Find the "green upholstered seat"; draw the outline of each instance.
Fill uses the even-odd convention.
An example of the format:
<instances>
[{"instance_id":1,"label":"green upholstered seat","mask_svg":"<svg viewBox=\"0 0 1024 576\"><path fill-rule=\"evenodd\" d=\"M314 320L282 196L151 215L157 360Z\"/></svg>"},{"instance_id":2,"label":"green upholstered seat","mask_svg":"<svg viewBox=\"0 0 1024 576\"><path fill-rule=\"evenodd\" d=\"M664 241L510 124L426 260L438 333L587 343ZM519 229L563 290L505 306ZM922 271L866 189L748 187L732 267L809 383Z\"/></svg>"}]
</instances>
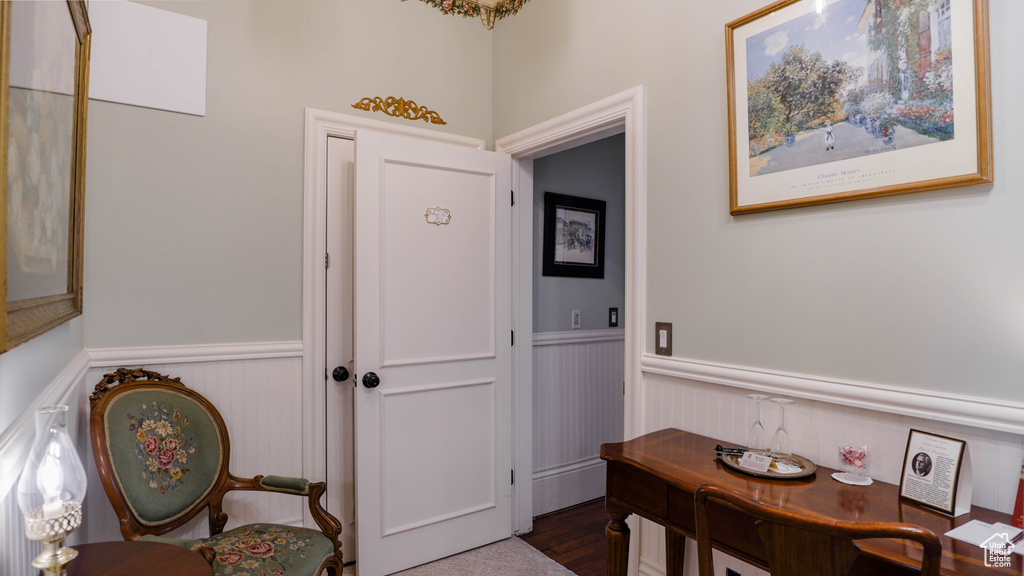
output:
<instances>
[{"instance_id":1,"label":"green upholstered seat","mask_svg":"<svg viewBox=\"0 0 1024 576\"><path fill-rule=\"evenodd\" d=\"M326 489L324 483L280 476L235 477L227 471L230 450L226 427L219 412L205 398L174 379L150 371L122 369L104 376L91 397L91 430L93 450L104 489L121 522L123 537L166 542L198 551L209 559L217 575L314 576L326 571L333 576L340 576L342 564L339 521L324 510L319 501ZM265 523L248 524L223 533L228 518L221 508L224 495L232 489L290 494L307 498L309 509L320 530ZM180 527L207 508L211 537L200 539L169 538L162 535Z\"/></svg>"},{"instance_id":2,"label":"green upholstered seat","mask_svg":"<svg viewBox=\"0 0 1024 576\"><path fill-rule=\"evenodd\" d=\"M330 559L334 552L333 543L319 531L274 524L250 524L205 539L195 540L174 539L155 536L142 536L140 540L165 542L197 550L204 546L214 549L215 555L212 566L216 575L227 575L238 576L244 574L276 576L291 574L316 574L326 560Z\"/></svg>"}]
</instances>

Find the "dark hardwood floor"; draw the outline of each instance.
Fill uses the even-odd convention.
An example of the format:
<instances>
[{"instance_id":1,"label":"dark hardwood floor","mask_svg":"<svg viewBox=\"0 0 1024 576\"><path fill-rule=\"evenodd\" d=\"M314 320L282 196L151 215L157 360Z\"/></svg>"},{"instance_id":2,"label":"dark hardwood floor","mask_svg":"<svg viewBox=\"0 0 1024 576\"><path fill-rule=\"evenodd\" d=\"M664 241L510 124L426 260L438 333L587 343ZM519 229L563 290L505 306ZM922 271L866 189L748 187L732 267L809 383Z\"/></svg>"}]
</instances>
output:
<instances>
[{"instance_id":1,"label":"dark hardwood floor","mask_svg":"<svg viewBox=\"0 0 1024 576\"><path fill-rule=\"evenodd\" d=\"M532 532L520 537L525 541L579 576L605 576L606 572L604 531L608 518L604 511L604 499L598 499L569 508L540 516L534 519Z\"/></svg>"}]
</instances>

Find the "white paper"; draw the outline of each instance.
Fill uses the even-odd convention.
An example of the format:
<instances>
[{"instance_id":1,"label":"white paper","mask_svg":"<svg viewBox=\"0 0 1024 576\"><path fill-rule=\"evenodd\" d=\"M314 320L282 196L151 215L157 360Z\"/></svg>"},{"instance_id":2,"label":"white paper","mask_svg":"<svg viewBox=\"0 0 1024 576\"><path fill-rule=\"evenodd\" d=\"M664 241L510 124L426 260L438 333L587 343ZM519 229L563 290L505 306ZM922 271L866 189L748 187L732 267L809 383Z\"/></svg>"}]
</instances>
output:
<instances>
[{"instance_id":1,"label":"white paper","mask_svg":"<svg viewBox=\"0 0 1024 576\"><path fill-rule=\"evenodd\" d=\"M1014 544L1013 552L1024 556L1024 547L1020 541L1024 530L1002 523L989 524L978 520L973 520L959 527L949 531L945 535L958 540L981 547L994 538L1001 538Z\"/></svg>"},{"instance_id":2,"label":"white paper","mask_svg":"<svg viewBox=\"0 0 1024 576\"><path fill-rule=\"evenodd\" d=\"M90 66L89 97L93 99L203 116L206 112L207 21L123 0L92 1L89 7L90 22L93 29Z\"/></svg>"},{"instance_id":3,"label":"white paper","mask_svg":"<svg viewBox=\"0 0 1024 576\"><path fill-rule=\"evenodd\" d=\"M745 452L740 460L740 466L743 468L763 473L767 471L773 460L770 456L763 454L752 452Z\"/></svg>"}]
</instances>

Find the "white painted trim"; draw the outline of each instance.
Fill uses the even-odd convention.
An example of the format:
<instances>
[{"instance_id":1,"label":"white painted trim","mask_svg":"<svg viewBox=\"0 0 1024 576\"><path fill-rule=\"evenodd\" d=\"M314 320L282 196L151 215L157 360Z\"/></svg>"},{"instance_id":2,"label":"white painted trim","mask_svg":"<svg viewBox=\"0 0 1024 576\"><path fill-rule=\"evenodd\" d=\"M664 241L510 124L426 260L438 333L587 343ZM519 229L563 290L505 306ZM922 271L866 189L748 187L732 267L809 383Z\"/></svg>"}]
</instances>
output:
<instances>
[{"instance_id":1,"label":"white painted trim","mask_svg":"<svg viewBox=\"0 0 1024 576\"><path fill-rule=\"evenodd\" d=\"M514 162L513 183L517 198L513 225L514 307L514 333L532 336L532 261L533 159L620 132L625 134L625 203L626 233L625 306L622 316L631 319L625 330L625 437L630 438L639 434L641 424L639 410L642 391L640 361L643 352L646 317L646 128L645 87L641 85L497 140L496 150L512 155ZM532 345L514 349L513 448L515 470L532 470ZM532 496L530 483L519 483L513 487L513 530L518 534L532 529Z\"/></svg>"},{"instance_id":2,"label":"white painted trim","mask_svg":"<svg viewBox=\"0 0 1024 576\"><path fill-rule=\"evenodd\" d=\"M325 309L326 209L327 138L334 137L355 140L358 130L365 129L481 149L485 149L484 140L311 108L306 108L304 120L303 254L302 354L303 358L302 368L303 412L306 417L303 424L303 476L321 478L326 476L326 416L320 408L325 402L324 382L326 366L325 345ZM312 518L307 514L306 525L311 525Z\"/></svg>"},{"instance_id":3,"label":"white painted trim","mask_svg":"<svg viewBox=\"0 0 1024 576\"><path fill-rule=\"evenodd\" d=\"M626 333L624 329L609 329L605 330L571 331L538 333L533 333L533 347L543 346L584 343L593 343L611 341L624 341L626 337Z\"/></svg>"},{"instance_id":4,"label":"white painted trim","mask_svg":"<svg viewBox=\"0 0 1024 576\"><path fill-rule=\"evenodd\" d=\"M246 343L178 346L90 349L91 367L104 367L137 366L147 364L194 363L296 357L302 356L303 350L301 341L285 342Z\"/></svg>"},{"instance_id":5,"label":"white painted trim","mask_svg":"<svg viewBox=\"0 0 1024 576\"><path fill-rule=\"evenodd\" d=\"M642 371L646 373L766 392L773 395L783 395L828 403L854 407L1018 434L1024 434L1024 404L990 399L814 376L670 357L663 357L647 354L642 357Z\"/></svg>"},{"instance_id":6,"label":"white painted trim","mask_svg":"<svg viewBox=\"0 0 1024 576\"><path fill-rule=\"evenodd\" d=\"M605 495L605 463L599 457L595 456L533 472L532 481L535 514L540 515L569 507Z\"/></svg>"},{"instance_id":7,"label":"white painted trim","mask_svg":"<svg viewBox=\"0 0 1024 576\"><path fill-rule=\"evenodd\" d=\"M580 470L603 465L603 460L598 456L594 456L571 462L560 464L546 468L534 471L532 476L533 480L539 480L562 474L575 472Z\"/></svg>"},{"instance_id":8,"label":"white painted trim","mask_svg":"<svg viewBox=\"0 0 1024 576\"><path fill-rule=\"evenodd\" d=\"M57 404L67 404L70 398L84 378L89 368L89 352L83 349L34 400L0 436L0 503L5 498L19 476L35 434L35 412L40 407Z\"/></svg>"}]
</instances>

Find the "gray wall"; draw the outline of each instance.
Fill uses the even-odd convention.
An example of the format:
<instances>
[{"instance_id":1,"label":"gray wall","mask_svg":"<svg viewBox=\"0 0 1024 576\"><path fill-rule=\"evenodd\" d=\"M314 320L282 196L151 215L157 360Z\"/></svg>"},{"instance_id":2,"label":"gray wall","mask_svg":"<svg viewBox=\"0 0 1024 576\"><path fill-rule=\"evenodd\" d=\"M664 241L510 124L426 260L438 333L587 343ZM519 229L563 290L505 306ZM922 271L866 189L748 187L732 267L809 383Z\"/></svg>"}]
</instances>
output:
<instances>
[{"instance_id":1,"label":"gray wall","mask_svg":"<svg viewBox=\"0 0 1024 576\"><path fill-rule=\"evenodd\" d=\"M647 351L653 351L653 322L674 322L674 355L685 358L995 399L1024 400L1024 268L1021 261L1024 165L1019 161L1024 145L1013 132L1024 123L1024 111L1014 100L1024 89L1017 56L1024 48L1017 24L1024 20L1024 2L990 1L995 167L995 185L737 217L728 215L728 161L724 24L766 5L765 0L612 2L608 0L563 0L530 3L519 15L495 27L494 133L499 138L642 83L647 86Z\"/></svg>"},{"instance_id":2,"label":"gray wall","mask_svg":"<svg viewBox=\"0 0 1024 576\"><path fill-rule=\"evenodd\" d=\"M413 125L411 121L351 108L364 97L404 97L438 112L449 124L440 127L419 122L414 125L486 139L491 138L491 35L479 22L446 16L421 2L366 0L253 0L242 2L148 2L152 6L204 19L208 22L207 116L199 117L91 101L88 137L86 236L86 345L93 348L300 340L301 336L302 227L304 107L310 107Z\"/></svg>"},{"instance_id":3,"label":"gray wall","mask_svg":"<svg viewBox=\"0 0 1024 576\"><path fill-rule=\"evenodd\" d=\"M571 312L580 309L583 330L608 329L608 308L619 308L619 327L625 326L623 314L625 295L624 259L625 225L624 205L625 175L624 136L620 134L568 150L537 159L534 163L534 236L533 318L534 332L558 332L571 330ZM544 192L552 192L606 201L605 275L603 279L543 276Z\"/></svg>"},{"instance_id":4,"label":"gray wall","mask_svg":"<svg viewBox=\"0 0 1024 576\"><path fill-rule=\"evenodd\" d=\"M80 317L59 326L45 334L0 355L0 433L4 432L7 428L65 368L83 349L83 323Z\"/></svg>"},{"instance_id":5,"label":"gray wall","mask_svg":"<svg viewBox=\"0 0 1024 576\"><path fill-rule=\"evenodd\" d=\"M413 123L350 107L364 97L405 97L438 112L449 124L441 126L416 123L435 130L491 139L492 36L479 22L444 16L424 3L371 0L250 0L244 1L141 2L208 21L207 116L199 117L94 101L89 106L86 178L84 316L0 356L0 433L7 428L82 349L299 340L301 336L303 149L304 107L311 107L406 124Z\"/></svg>"}]
</instances>

